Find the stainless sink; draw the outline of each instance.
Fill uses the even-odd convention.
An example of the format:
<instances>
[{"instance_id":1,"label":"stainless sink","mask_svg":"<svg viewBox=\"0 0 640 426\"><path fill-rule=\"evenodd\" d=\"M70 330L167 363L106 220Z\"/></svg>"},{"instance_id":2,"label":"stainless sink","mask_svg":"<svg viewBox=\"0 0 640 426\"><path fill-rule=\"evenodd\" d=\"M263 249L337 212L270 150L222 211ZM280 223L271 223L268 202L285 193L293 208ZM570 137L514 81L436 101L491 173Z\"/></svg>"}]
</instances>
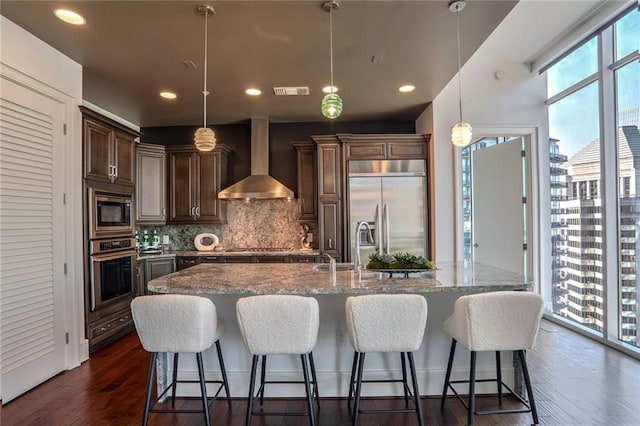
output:
<instances>
[{"instance_id":1,"label":"stainless sink","mask_svg":"<svg viewBox=\"0 0 640 426\"><path fill-rule=\"evenodd\" d=\"M352 263L336 263L336 271L347 271L354 270L354 264ZM330 267L329 263L324 263L320 264L317 264L313 266L312 270L315 272L328 272Z\"/></svg>"}]
</instances>

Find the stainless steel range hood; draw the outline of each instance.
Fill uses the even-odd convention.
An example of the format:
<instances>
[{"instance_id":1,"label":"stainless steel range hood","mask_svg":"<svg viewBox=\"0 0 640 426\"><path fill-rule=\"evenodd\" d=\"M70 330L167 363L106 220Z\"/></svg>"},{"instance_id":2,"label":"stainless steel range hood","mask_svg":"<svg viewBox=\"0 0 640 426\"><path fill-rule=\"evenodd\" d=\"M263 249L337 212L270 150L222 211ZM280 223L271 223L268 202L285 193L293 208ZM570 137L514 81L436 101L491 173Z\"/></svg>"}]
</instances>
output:
<instances>
[{"instance_id":1,"label":"stainless steel range hood","mask_svg":"<svg viewBox=\"0 0 640 426\"><path fill-rule=\"evenodd\" d=\"M218 198L223 199L279 199L283 198L290 199L295 197L293 191L274 178L268 175L269 161L269 121L267 117L251 118L251 175L228 187L218 193Z\"/></svg>"}]
</instances>

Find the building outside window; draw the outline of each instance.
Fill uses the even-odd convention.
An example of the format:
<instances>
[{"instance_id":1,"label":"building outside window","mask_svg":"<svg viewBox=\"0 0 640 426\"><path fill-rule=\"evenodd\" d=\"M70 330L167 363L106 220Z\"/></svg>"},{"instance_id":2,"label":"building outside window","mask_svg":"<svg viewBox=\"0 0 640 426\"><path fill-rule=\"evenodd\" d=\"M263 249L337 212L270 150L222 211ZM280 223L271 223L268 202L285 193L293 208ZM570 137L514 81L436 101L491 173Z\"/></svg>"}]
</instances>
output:
<instances>
[{"instance_id":1,"label":"building outside window","mask_svg":"<svg viewBox=\"0 0 640 426\"><path fill-rule=\"evenodd\" d=\"M613 343L634 350L640 348L638 336L638 298L640 278L636 273L640 266L636 260L640 244L640 201L636 176L640 174L640 68L638 48L640 37L640 11L633 7L611 24L602 29L546 70L548 99L551 196L551 253L553 314ZM608 170L603 158L616 157L615 170ZM615 235L617 239L615 246L606 239L606 235Z\"/></svg>"}]
</instances>

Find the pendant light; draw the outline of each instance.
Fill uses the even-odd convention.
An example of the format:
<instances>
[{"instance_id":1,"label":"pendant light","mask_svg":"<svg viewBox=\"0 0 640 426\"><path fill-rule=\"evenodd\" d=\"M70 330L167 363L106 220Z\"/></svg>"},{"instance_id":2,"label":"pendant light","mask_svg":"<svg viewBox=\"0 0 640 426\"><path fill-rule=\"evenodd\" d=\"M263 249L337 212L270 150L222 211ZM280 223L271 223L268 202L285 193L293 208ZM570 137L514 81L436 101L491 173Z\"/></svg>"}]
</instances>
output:
<instances>
[{"instance_id":1,"label":"pendant light","mask_svg":"<svg viewBox=\"0 0 640 426\"><path fill-rule=\"evenodd\" d=\"M203 14L205 18L204 56L204 83L203 98L204 110L203 127L197 129L194 136L194 142L197 149L201 151L210 151L214 149L216 145L216 139L214 131L206 126L207 115L206 113L207 101L207 97L209 93L207 90L207 33L207 25L208 15L216 13L213 7L209 5L203 4L197 8L198 13Z\"/></svg>"},{"instance_id":2,"label":"pendant light","mask_svg":"<svg viewBox=\"0 0 640 426\"><path fill-rule=\"evenodd\" d=\"M342 107L343 103L341 97L335 92L335 88L333 80L333 32L332 17L333 11L338 9L339 5L337 1L325 1L322 6L325 11L329 12L330 16L330 70L331 80L330 93L324 96L321 103L321 111L323 116L330 119L334 119L339 117L342 111Z\"/></svg>"},{"instance_id":3,"label":"pendant light","mask_svg":"<svg viewBox=\"0 0 640 426\"><path fill-rule=\"evenodd\" d=\"M459 1L454 1L449 4L449 10L456 13L457 39L458 69L458 81L459 103L459 122L451 128L451 140L454 145L460 147L466 147L471 142L472 134L472 127L467 123L462 121L461 79L461 70L460 47L460 29L458 13L466 7L467 3L465 0L457 0Z\"/></svg>"}]
</instances>

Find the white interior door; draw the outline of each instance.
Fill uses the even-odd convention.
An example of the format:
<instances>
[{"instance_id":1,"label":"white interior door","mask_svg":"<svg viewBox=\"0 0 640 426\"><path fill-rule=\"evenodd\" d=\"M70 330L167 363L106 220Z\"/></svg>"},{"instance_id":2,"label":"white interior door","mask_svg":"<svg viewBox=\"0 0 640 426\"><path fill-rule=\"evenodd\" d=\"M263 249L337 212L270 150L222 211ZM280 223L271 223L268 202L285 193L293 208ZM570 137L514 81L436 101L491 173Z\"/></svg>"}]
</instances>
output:
<instances>
[{"instance_id":1,"label":"white interior door","mask_svg":"<svg viewBox=\"0 0 640 426\"><path fill-rule=\"evenodd\" d=\"M65 344L63 302L64 291L65 227L63 198L65 166L63 125L65 117L64 105L40 93L15 83L4 76L0 76L0 295L2 401L5 403L65 369Z\"/></svg>"},{"instance_id":2,"label":"white interior door","mask_svg":"<svg viewBox=\"0 0 640 426\"><path fill-rule=\"evenodd\" d=\"M523 203L524 189L524 174L522 152L522 138L517 138L510 141L472 152L472 195L473 257L474 261L525 274L525 211Z\"/></svg>"}]
</instances>

